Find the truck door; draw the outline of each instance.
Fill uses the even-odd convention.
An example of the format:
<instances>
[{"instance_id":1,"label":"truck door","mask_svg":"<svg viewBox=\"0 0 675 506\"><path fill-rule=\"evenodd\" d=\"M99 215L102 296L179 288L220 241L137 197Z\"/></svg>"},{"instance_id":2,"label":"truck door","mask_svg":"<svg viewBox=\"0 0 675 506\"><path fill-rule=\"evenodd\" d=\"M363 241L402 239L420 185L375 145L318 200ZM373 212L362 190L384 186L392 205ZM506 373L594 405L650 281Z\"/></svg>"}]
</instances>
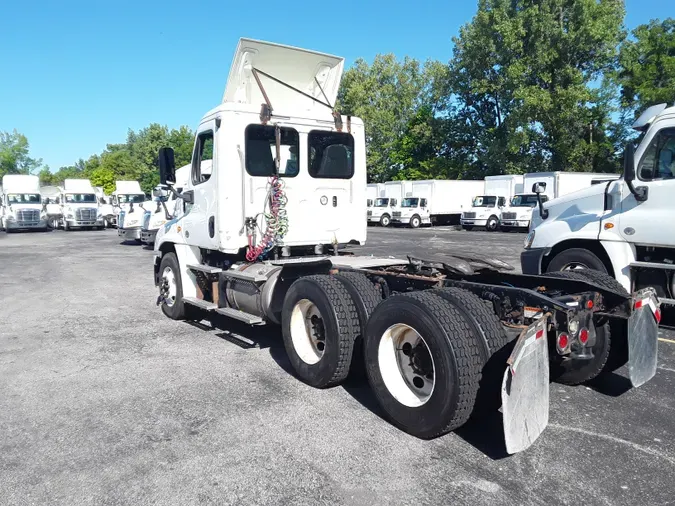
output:
<instances>
[{"instance_id":1,"label":"truck door","mask_svg":"<svg viewBox=\"0 0 675 506\"><path fill-rule=\"evenodd\" d=\"M186 213L183 219L183 234L188 244L208 249L218 249L219 243L217 216L217 185L218 175L216 170L217 164L217 152L215 140L216 129L215 120L210 120L201 124L198 129L193 154L191 172L186 190L193 193L193 203L186 205Z\"/></svg>"},{"instance_id":2,"label":"truck door","mask_svg":"<svg viewBox=\"0 0 675 506\"><path fill-rule=\"evenodd\" d=\"M643 150L636 153L637 167L634 185L638 187L642 186L648 188L648 200L638 203L622 179L612 185L621 185L621 212L618 218L619 224L619 232L626 241L637 244L673 247L675 240L675 221L673 212L675 208L675 127L658 129L650 138L645 138Z\"/></svg>"}]
</instances>

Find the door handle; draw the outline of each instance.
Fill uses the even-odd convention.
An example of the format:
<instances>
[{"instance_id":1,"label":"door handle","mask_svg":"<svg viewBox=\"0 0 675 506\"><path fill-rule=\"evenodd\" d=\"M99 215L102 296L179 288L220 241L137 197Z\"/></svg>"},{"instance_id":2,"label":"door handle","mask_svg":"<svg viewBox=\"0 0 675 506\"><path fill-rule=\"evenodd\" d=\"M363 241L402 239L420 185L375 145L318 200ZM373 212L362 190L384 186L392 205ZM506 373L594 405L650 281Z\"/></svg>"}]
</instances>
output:
<instances>
[{"instance_id":1,"label":"door handle","mask_svg":"<svg viewBox=\"0 0 675 506\"><path fill-rule=\"evenodd\" d=\"M337 196L333 196L332 200L333 206L333 207L337 207Z\"/></svg>"}]
</instances>

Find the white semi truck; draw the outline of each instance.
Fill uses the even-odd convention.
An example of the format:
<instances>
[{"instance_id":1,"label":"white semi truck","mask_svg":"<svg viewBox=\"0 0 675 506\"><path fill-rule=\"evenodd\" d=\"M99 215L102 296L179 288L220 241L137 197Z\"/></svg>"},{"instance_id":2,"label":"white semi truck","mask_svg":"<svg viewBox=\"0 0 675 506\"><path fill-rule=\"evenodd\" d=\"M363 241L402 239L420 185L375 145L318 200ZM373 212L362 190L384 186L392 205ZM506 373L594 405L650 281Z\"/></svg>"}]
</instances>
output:
<instances>
[{"instance_id":1,"label":"white semi truck","mask_svg":"<svg viewBox=\"0 0 675 506\"><path fill-rule=\"evenodd\" d=\"M542 203L569 194L592 185L619 179L617 174L574 172L543 172L541 173L529 173L524 176L523 193L516 194L510 201L507 208L502 211L500 227L502 231L508 231L516 229L529 230L533 209L537 206L538 198L536 193L524 193L526 190L530 192L535 184L540 184L543 191L541 195Z\"/></svg>"},{"instance_id":2,"label":"white semi truck","mask_svg":"<svg viewBox=\"0 0 675 506\"><path fill-rule=\"evenodd\" d=\"M482 195L478 195L473 198L470 209L462 214L461 221L462 228L466 230L471 230L475 227L483 227L489 231L494 231L499 228L501 220L501 214L503 209L512 196L523 191L523 175L498 175L485 177Z\"/></svg>"},{"instance_id":3,"label":"white semi truck","mask_svg":"<svg viewBox=\"0 0 675 506\"><path fill-rule=\"evenodd\" d=\"M67 231L77 228L103 229L105 224L104 219L101 213L101 205L94 189L89 180L85 179L64 179L64 186L61 190L60 200L61 212L61 224L64 230Z\"/></svg>"},{"instance_id":4,"label":"white semi truck","mask_svg":"<svg viewBox=\"0 0 675 506\"><path fill-rule=\"evenodd\" d=\"M57 229L61 223L62 215L62 209L59 203L62 189L57 186L42 186L40 190L49 227L53 229Z\"/></svg>"},{"instance_id":5,"label":"white semi truck","mask_svg":"<svg viewBox=\"0 0 675 506\"><path fill-rule=\"evenodd\" d=\"M412 228L417 228L422 225L432 225L455 224L459 223L462 213L471 208L472 196L476 193L482 191L484 185L483 181L465 180L421 180L409 182L411 196L407 196L400 201L399 208L393 212L392 223L406 225Z\"/></svg>"},{"instance_id":6,"label":"white semi truck","mask_svg":"<svg viewBox=\"0 0 675 506\"><path fill-rule=\"evenodd\" d=\"M158 186L153 193L153 207L145 211L141 231L140 239L143 244L153 245L158 230L168 222L181 216L184 210L184 203L182 199L177 198L177 196L187 184L188 179L190 175L191 165L186 165L176 171L176 181L174 186L175 192L169 192Z\"/></svg>"},{"instance_id":7,"label":"white semi truck","mask_svg":"<svg viewBox=\"0 0 675 506\"><path fill-rule=\"evenodd\" d=\"M2 176L2 192L0 196L0 228L9 233L20 230L48 230L47 216L41 196L38 176L13 174Z\"/></svg>"},{"instance_id":8,"label":"white semi truck","mask_svg":"<svg viewBox=\"0 0 675 506\"><path fill-rule=\"evenodd\" d=\"M144 215L146 211L144 204L153 205L147 199L138 181L116 181L116 189L112 196L118 207L117 221L118 235L125 241L132 241L141 242L141 231Z\"/></svg>"},{"instance_id":9,"label":"white semi truck","mask_svg":"<svg viewBox=\"0 0 675 506\"><path fill-rule=\"evenodd\" d=\"M366 205L365 127L360 119L339 114L334 107L345 60L337 56L241 38L235 53L222 103L205 114L197 128L190 178L182 191L177 192L173 149L159 149L160 183L184 202L187 212L161 227L155 239L154 279L160 293L156 302L166 316L175 320L223 318L255 325L278 324L290 363L300 380L320 389L342 383L357 367L365 367L368 380L386 417L403 430L420 438L435 438L466 423L471 415L501 409L507 451L513 453L529 447L549 423L549 377L568 383L580 383L630 361L630 381L638 387L656 374L659 305L650 288L631 295L608 284L609 277L528 276L509 273L510 266L493 258L447 256L444 262L351 255L343 246L366 242L367 225L362 219ZM607 361L609 343L630 345L631 352L625 360ZM212 160L212 170L205 174L202 163Z\"/></svg>"},{"instance_id":10,"label":"white semi truck","mask_svg":"<svg viewBox=\"0 0 675 506\"><path fill-rule=\"evenodd\" d=\"M591 269L607 273L615 278L625 290L632 291L652 286L663 303L675 305L675 172L675 108L662 104L648 108L632 126L644 135L635 151L631 143L626 147L623 178L591 186L547 203L533 215L532 229L527 238L521 260L523 272L533 274L560 271L580 272L584 269Z\"/></svg>"}]
</instances>

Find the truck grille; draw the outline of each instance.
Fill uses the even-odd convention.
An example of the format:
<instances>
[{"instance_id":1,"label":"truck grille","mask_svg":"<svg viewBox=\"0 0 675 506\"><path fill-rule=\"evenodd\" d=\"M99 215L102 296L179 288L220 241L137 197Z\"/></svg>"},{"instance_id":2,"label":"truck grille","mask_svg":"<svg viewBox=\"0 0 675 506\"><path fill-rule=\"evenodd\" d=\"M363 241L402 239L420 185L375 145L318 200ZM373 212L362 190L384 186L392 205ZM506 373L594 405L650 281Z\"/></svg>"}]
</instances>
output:
<instances>
[{"instance_id":1,"label":"truck grille","mask_svg":"<svg viewBox=\"0 0 675 506\"><path fill-rule=\"evenodd\" d=\"M402 217L401 216L401 212L397 211L395 211L392 213L393 217L398 218Z\"/></svg>"},{"instance_id":2,"label":"truck grille","mask_svg":"<svg viewBox=\"0 0 675 506\"><path fill-rule=\"evenodd\" d=\"M40 211L36 209L18 209L17 212L17 221L21 224L30 224L35 223L36 225L39 221L40 215Z\"/></svg>"},{"instance_id":3,"label":"truck grille","mask_svg":"<svg viewBox=\"0 0 675 506\"><path fill-rule=\"evenodd\" d=\"M370 217L371 217L373 213L372 210L368 210L367 212L367 216Z\"/></svg>"},{"instance_id":4,"label":"truck grille","mask_svg":"<svg viewBox=\"0 0 675 506\"><path fill-rule=\"evenodd\" d=\"M144 214L142 228L144 230L148 230L151 218L152 213L150 211L146 211Z\"/></svg>"},{"instance_id":5,"label":"truck grille","mask_svg":"<svg viewBox=\"0 0 675 506\"><path fill-rule=\"evenodd\" d=\"M77 221L82 221L89 222L96 221L97 215L97 210L94 208L78 208L75 213L75 217Z\"/></svg>"},{"instance_id":6,"label":"truck grille","mask_svg":"<svg viewBox=\"0 0 675 506\"><path fill-rule=\"evenodd\" d=\"M505 220L515 220L517 216L518 215L514 212L504 212L506 213L502 213L502 219Z\"/></svg>"},{"instance_id":7,"label":"truck grille","mask_svg":"<svg viewBox=\"0 0 675 506\"><path fill-rule=\"evenodd\" d=\"M471 219L475 219L476 217L476 213L474 212L465 212L464 214L464 218Z\"/></svg>"}]
</instances>

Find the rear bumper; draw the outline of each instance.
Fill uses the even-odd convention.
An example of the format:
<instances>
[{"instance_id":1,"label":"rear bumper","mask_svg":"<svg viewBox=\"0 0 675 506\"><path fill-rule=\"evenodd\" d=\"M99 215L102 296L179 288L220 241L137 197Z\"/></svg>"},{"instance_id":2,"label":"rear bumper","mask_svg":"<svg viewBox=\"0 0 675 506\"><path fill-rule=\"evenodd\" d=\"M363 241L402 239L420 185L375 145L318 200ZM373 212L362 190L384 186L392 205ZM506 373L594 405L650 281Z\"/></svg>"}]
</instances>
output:
<instances>
[{"instance_id":1,"label":"rear bumper","mask_svg":"<svg viewBox=\"0 0 675 506\"><path fill-rule=\"evenodd\" d=\"M154 243L157 233L158 230L141 230L140 237L141 242L146 244L150 244Z\"/></svg>"},{"instance_id":2,"label":"rear bumper","mask_svg":"<svg viewBox=\"0 0 675 506\"><path fill-rule=\"evenodd\" d=\"M549 248L535 248L521 251L521 269L524 275L538 275L542 273L542 258L550 251Z\"/></svg>"},{"instance_id":3,"label":"rear bumper","mask_svg":"<svg viewBox=\"0 0 675 506\"><path fill-rule=\"evenodd\" d=\"M141 230L139 226L134 228L122 229L118 229L118 236L122 237L125 240L135 240L141 238Z\"/></svg>"}]
</instances>

